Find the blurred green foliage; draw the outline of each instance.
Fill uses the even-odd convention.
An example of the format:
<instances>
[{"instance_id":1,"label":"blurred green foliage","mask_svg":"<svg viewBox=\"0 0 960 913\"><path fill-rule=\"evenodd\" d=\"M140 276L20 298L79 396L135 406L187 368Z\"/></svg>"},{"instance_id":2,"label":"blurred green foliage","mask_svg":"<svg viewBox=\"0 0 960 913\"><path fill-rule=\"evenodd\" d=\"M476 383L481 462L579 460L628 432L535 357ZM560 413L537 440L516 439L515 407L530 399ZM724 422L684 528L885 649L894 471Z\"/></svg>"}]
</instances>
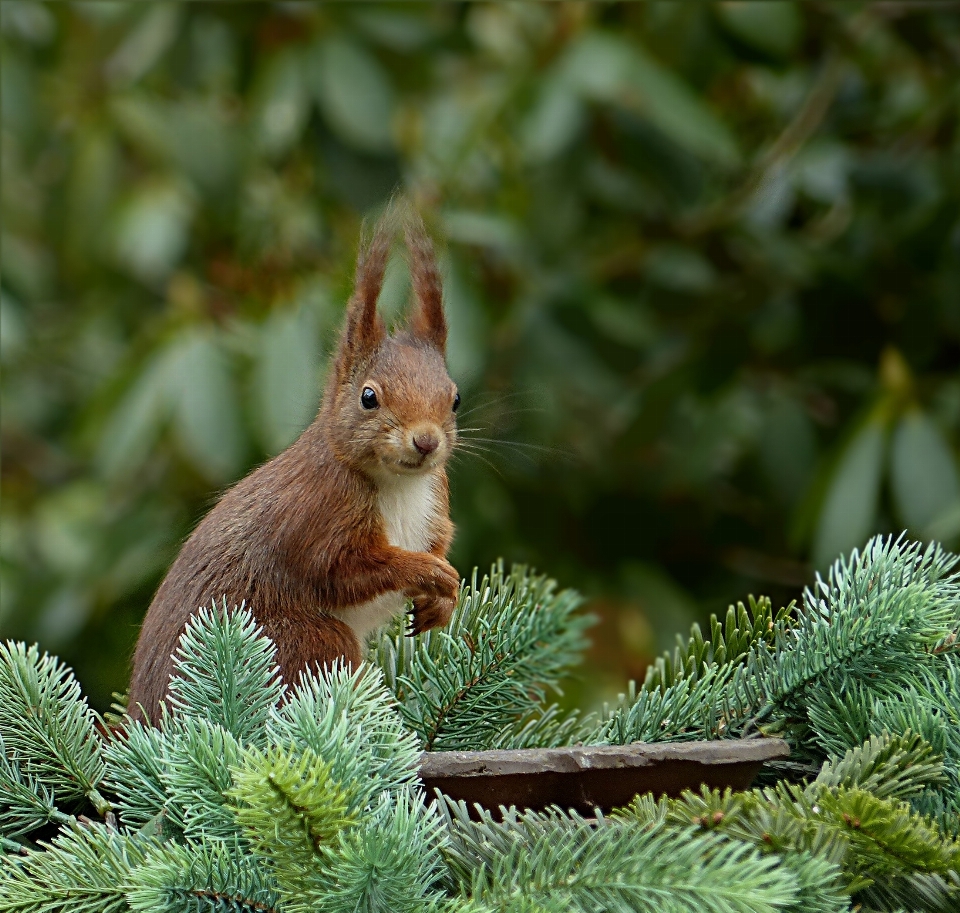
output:
<instances>
[{"instance_id":1,"label":"blurred green foliage","mask_svg":"<svg viewBox=\"0 0 960 913\"><path fill-rule=\"evenodd\" d=\"M451 335L450 368L463 393L462 423L472 439L452 469L456 565L465 572L498 556L532 562L593 597L600 616L593 679L639 673L659 638L751 591L787 600L826 562L880 530L960 542L960 14L953 4L872 3L273 3L2 3L2 634L37 639L73 664L96 704L124 685L137 624L177 547L220 489L290 442L311 418L349 284L361 222L401 186L420 204L442 244ZM383 306L395 313L408 294L401 262L389 269Z\"/></svg>"}]
</instances>

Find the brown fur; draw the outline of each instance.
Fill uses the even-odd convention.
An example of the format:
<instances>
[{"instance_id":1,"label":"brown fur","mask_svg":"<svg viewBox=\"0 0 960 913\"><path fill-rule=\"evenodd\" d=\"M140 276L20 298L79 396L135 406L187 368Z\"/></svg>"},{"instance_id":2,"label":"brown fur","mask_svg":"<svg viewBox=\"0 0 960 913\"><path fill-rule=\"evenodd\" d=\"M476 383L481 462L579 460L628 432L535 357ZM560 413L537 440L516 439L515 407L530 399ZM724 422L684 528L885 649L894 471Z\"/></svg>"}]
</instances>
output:
<instances>
[{"instance_id":1,"label":"brown fur","mask_svg":"<svg viewBox=\"0 0 960 913\"><path fill-rule=\"evenodd\" d=\"M448 622L460 582L455 569L445 560L452 538L445 463L457 439L452 403L457 391L444 366L446 333L440 285L430 244L418 218L407 218L405 230L416 302L408 330L390 337L375 307L394 234L389 214L360 258L354 294L348 304L345 327L317 417L293 445L229 489L191 535L161 585L147 613L135 651L129 697L131 717L157 719L160 701L166 696L178 639L197 608L225 598L229 607L246 601L266 634L274 640L284 680L294 683L303 667L342 658L357 666L363 648L349 622L351 609L394 590L414 599L412 630L417 633ZM427 551L409 551L390 544L378 504L379 488L416 475L429 475L434 494ZM441 440L437 451L424 457L412 442L417 433ZM359 403L363 387L374 388L381 407L366 411Z\"/></svg>"}]
</instances>

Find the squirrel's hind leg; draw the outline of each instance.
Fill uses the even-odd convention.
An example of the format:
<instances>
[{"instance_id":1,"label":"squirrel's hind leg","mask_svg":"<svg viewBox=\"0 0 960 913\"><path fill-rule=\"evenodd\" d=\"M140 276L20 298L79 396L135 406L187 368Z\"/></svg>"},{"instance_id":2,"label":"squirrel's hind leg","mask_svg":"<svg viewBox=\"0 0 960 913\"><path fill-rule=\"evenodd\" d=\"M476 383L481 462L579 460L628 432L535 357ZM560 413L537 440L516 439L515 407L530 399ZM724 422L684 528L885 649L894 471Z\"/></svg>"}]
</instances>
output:
<instances>
[{"instance_id":1,"label":"squirrel's hind leg","mask_svg":"<svg viewBox=\"0 0 960 913\"><path fill-rule=\"evenodd\" d=\"M354 631L340 619L322 614L316 609L307 609L295 612L287 612L276 618L265 619L261 622L264 633L275 642L278 652L278 662L284 682L290 687L295 687L299 680L301 672L306 668L327 667L338 661L343 664L351 664L355 670L362 662L363 654L361 645Z\"/></svg>"}]
</instances>

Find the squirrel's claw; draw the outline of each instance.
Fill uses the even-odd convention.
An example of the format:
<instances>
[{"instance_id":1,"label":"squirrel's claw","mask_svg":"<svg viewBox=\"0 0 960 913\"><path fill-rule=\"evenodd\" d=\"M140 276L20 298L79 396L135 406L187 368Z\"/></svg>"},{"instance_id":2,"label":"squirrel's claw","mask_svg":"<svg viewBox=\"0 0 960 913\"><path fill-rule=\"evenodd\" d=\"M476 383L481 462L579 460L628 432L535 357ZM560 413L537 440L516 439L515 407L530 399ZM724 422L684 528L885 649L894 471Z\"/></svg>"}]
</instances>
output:
<instances>
[{"instance_id":1,"label":"squirrel's claw","mask_svg":"<svg viewBox=\"0 0 960 913\"><path fill-rule=\"evenodd\" d=\"M410 630L412 634L419 634L430 629L446 625L449 621L455 606L455 599L446 597L426 596L414 597Z\"/></svg>"}]
</instances>

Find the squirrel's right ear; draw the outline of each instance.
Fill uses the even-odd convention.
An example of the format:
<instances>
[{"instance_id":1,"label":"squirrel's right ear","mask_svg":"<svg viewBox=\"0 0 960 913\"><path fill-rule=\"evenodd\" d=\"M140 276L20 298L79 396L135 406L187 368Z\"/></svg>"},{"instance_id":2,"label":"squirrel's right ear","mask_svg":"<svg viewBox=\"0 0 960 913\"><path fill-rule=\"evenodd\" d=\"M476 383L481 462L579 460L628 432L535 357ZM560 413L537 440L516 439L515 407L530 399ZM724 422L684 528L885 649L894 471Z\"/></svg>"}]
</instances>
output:
<instances>
[{"instance_id":1,"label":"squirrel's right ear","mask_svg":"<svg viewBox=\"0 0 960 913\"><path fill-rule=\"evenodd\" d=\"M354 291L347 306L346 320L340 347L338 363L342 370L348 371L358 362L370 355L379 347L386 337L386 325L376 309L392 242L392 234L382 220L378 225L369 244L361 248L357 268Z\"/></svg>"}]
</instances>

